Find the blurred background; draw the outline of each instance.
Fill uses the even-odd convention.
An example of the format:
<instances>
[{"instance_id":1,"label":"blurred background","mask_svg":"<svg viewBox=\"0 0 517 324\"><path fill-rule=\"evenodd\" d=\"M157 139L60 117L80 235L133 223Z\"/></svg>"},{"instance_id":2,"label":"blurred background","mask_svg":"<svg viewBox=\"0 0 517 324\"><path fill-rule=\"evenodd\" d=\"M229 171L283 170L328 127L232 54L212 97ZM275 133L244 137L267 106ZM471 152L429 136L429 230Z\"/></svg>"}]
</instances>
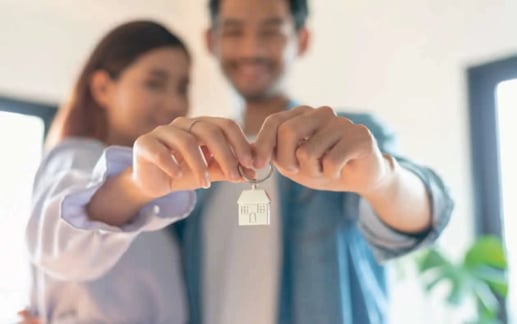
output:
<instances>
[{"instance_id":1,"label":"blurred background","mask_svg":"<svg viewBox=\"0 0 517 324\"><path fill-rule=\"evenodd\" d=\"M517 322L517 303L511 282L517 282L517 263L517 236L511 230L517 228L517 170L517 146L511 143L517 139L517 41L517 0L394 0L390 1L358 0L312 0L309 26L313 32L309 53L297 63L290 80L291 93L299 102L315 106L328 105L341 109L373 112L389 124L399 137L400 146L404 154L435 169L448 183L456 201L453 217L436 248L443 262L463 263L467 252L481 235L490 234L502 242L507 253L510 288L508 298L499 297L499 316L502 321ZM232 116L237 103L204 46L204 32L209 23L205 0L104 0L76 1L54 0L35 1L21 0L0 0L0 258L0 323L7 321L18 310L26 306L29 276L23 236L28 213L32 177L41 157L41 145L45 131L57 107L66 99L81 66L94 45L107 30L130 19L149 18L164 23L184 38L194 54L192 92L192 114ZM392 292L391 323L461 323L476 316L480 306L477 297L448 301L455 280L447 280L427 293L422 271L428 268L415 255L390 264ZM497 252L491 249L480 254L488 259Z\"/></svg>"}]
</instances>

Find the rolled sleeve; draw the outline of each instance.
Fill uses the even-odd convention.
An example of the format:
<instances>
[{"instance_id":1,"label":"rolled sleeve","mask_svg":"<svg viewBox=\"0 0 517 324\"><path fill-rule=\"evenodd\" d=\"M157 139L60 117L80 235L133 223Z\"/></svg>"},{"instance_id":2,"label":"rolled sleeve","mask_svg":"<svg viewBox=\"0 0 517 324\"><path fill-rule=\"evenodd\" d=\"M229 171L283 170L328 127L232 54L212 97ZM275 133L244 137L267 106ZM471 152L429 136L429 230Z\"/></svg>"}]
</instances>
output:
<instances>
[{"instance_id":1,"label":"rolled sleeve","mask_svg":"<svg viewBox=\"0 0 517 324\"><path fill-rule=\"evenodd\" d=\"M132 153L130 148L120 147L106 147L100 143L88 140L70 139L60 144L47 154L38 171L36 178L31 216L27 225L27 240L30 256L34 265L49 275L60 280L83 281L95 280L111 269L127 250L132 242L141 232L158 230L187 216L193 208L196 200L194 192L176 192L160 198L143 207L134 218L132 222L121 227L111 226L102 222L92 221L87 214L86 207L95 193L109 177L117 175L132 164Z\"/></svg>"},{"instance_id":2,"label":"rolled sleeve","mask_svg":"<svg viewBox=\"0 0 517 324\"><path fill-rule=\"evenodd\" d=\"M117 175L132 165L132 149L127 147L113 146L105 149L94 169L90 182L82 189L74 191L63 198L61 206L61 214L63 220L76 229L91 230L98 230L104 232L122 232L133 233L147 231L153 231L161 229L174 222L187 217L194 207L196 199L195 193L192 191L175 192L157 199L144 206L134 218L131 222L120 227L112 226L102 222L92 220L87 216L86 207L96 192L108 178L112 177Z\"/></svg>"},{"instance_id":3,"label":"rolled sleeve","mask_svg":"<svg viewBox=\"0 0 517 324\"><path fill-rule=\"evenodd\" d=\"M380 151L396 157L398 164L416 175L425 186L431 201L432 215L432 223L430 228L425 232L415 235L400 232L383 223L366 201L360 198L358 224L365 237L372 247L375 255L380 262L409 253L419 248L430 244L436 240L449 222L454 205L449 191L439 176L431 169L412 162L402 157L398 153L396 138L394 132L378 119L370 114L343 114L339 115L348 118L357 123L367 126L377 141Z\"/></svg>"},{"instance_id":4,"label":"rolled sleeve","mask_svg":"<svg viewBox=\"0 0 517 324\"><path fill-rule=\"evenodd\" d=\"M358 223L365 237L373 247L376 258L380 261L384 261L404 255L434 242L444 230L450 219L454 205L450 193L438 175L430 169L415 164L405 159L397 159L399 164L419 177L425 186L430 198L431 203L432 219L430 228L424 232L417 234L409 234L398 231L385 224L378 216L373 209L364 199L360 199L359 206L359 218Z\"/></svg>"}]
</instances>

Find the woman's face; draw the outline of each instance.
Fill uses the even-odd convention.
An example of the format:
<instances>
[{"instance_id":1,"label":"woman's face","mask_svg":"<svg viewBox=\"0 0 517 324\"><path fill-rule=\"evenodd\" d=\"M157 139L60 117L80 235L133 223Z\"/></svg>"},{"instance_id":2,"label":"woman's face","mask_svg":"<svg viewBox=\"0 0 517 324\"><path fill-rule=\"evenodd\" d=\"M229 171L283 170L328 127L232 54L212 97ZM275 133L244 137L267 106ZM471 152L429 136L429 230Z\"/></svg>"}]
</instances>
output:
<instances>
[{"instance_id":1,"label":"woman's face","mask_svg":"<svg viewBox=\"0 0 517 324\"><path fill-rule=\"evenodd\" d=\"M159 125L170 123L175 117L187 115L189 107L188 95L190 60L182 48L165 47L149 51L141 56L123 71L119 77L110 83L107 100L104 105L106 109L108 124L108 144L125 145L132 146L136 138L152 130Z\"/></svg>"}]
</instances>

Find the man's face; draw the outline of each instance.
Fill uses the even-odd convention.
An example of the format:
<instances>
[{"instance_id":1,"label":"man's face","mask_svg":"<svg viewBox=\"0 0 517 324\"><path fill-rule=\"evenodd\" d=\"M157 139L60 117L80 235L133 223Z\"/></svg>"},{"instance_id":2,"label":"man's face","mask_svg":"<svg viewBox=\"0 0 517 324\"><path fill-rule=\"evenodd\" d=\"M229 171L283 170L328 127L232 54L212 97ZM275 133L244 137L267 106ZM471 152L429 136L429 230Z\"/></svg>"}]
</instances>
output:
<instances>
[{"instance_id":1,"label":"man's face","mask_svg":"<svg viewBox=\"0 0 517 324\"><path fill-rule=\"evenodd\" d=\"M287 0L221 0L219 9L218 18L210 34L212 51L219 60L223 72L237 92L247 100L259 100L275 95L279 89L292 61L304 49L299 39L302 32L296 30Z\"/></svg>"}]
</instances>

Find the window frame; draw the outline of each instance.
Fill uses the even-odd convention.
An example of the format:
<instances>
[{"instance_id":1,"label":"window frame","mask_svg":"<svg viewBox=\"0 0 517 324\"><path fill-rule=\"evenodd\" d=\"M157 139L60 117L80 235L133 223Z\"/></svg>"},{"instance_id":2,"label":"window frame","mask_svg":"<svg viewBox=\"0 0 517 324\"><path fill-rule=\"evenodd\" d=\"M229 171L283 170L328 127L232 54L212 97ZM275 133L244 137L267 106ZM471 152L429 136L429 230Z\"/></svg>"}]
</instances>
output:
<instances>
[{"instance_id":1,"label":"window frame","mask_svg":"<svg viewBox=\"0 0 517 324\"><path fill-rule=\"evenodd\" d=\"M51 123L57 111L58 106L54 104L45 103L25 100L11 97L4 96L0 96L0 111L15 113L31 116L33 116L41 118L44 124L44 134L43 138L46 138Z\"/></svg>"},{"instance_id":2,"label":"window frame","mask_svg":"<svg viewBox=\"0 0 517 324\"><path fill-rule=\"evenodd\" d=\"M29 117L35 117L43 122L43 133L41 139L43 140L40 144L42 147L52 121L57 111L57 105L46 103L25 100L20 98L8 97L0 94L0 112L4 112L22 115ZM9 290L5 290L1 289L0 294L0 300L6 297L18 295L18 291L14 292ZM0 317L2 321L7 318L10 320L9 314L1 314ZM12 142L17 143L16 138L12 138ZM12 316L17 316L14 309ZM39 145L36 140L33 145ZM10 309L11 305L7 305L7 309ZM38 126L38 138L39 136L39 128ZM27 297L31 298L28 294ZM17 248L19 242L17 242Z\"/></svg>"},{"instance_id":3,"label":"window frame","mask_svg":"<svg viewBox=\"0 0 517 324\"><path fill-rule=\"evenodd\" d=\"M515 55L479 65L467 68L468 97L468 103L470 123L470 136L472 175L474 200L475 232L476 236L487 235L494 235L501 238L504 243L504 223L501 179L500 146L496 91L499 84L508 80L517 79L517 56ZM498 316L503 322L507 321L508 313L504 304Z\"/></svg>"}]
</instances>

